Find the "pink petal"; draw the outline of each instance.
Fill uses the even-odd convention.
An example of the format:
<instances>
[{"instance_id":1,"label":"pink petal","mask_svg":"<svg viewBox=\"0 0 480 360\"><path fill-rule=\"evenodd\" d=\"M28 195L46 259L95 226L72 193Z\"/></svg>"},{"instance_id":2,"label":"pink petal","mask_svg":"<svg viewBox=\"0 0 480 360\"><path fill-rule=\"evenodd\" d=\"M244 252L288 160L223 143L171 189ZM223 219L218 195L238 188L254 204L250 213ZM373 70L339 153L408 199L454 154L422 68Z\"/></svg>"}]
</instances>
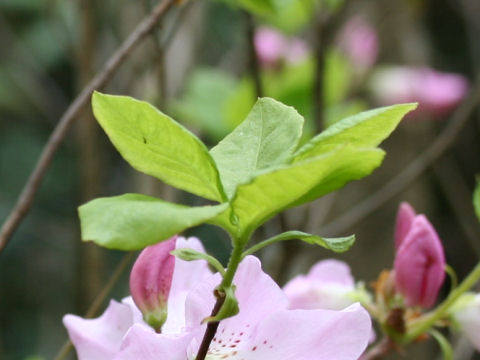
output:
<instances>
[{"instance_id":1,"label":"pink petal","mask_svg":"<svg viewBox=\"0 0 480 360\"><path fill-rule=\"evenodd\" d=\"M124 304L111 300L107 310L99 318L93 319L86 319L73 315L68 315L64 316L63 321L72 342L75 347L77 354L79 360L111 360L120 348L121 341L133 322L133 316L130 307Z\"/></svg>"},{"instance_id":2,"label":"pink petal","mask_svg":"<svg viewBox=\"0 0 480 360\"><path fill-rule=\"evenodd\" d=\"M259 326L252 341L253 346L248 356L244 356L245 360L275 359L288 360L354 360L358 359L367 346L371 331L371 321L367 312L359 304L355 304L342 311L320 310L299 310L281 311L272 315Z\"/></svg>"},{"instance_id":3,"label":"pink petal","mask_svg":"<svg viewBox=\"0 0 480 360\"><path fill-rule=\"evenodd\" d=\"M432 226L428 221L424 215L418 215L413 221L411 229L405 238L399 249L394 263L396 287L405 296L408 305L412 306L419 305L425 308L429 308L434 304L445 277L445 257L440 239Z\"/></svg>"},{"instance_id":4,"label":"pink petal","mask_svg":"<svg viewBox=\"0 0 480 360\"><path fill-rule=\"evenodd\" d=\"M120 351L114 360L187 360L187 346L194 334L171 335L157 334L150 328L138 324L134 324L129 331L122 343Z\"/></svg>"},{"instance_id":5,"label":"pink petal","mask_svg":"<svg viewBox=\"0 0 480 360\"><path fill-rule=\"evenodd\" d=\"M320 261L312 267L308 275L305 276L301 275L294 278L285 285L284 291L289 300L291 309L325 309L340 310L351 304L352 302L348 295L350 292L354 291L354 280L351 275L349 266L343 262L332 259Z\"/></svg>"},{"instance_id":6,"label":"pink petal","mask_svg":"<svg viewBox=\"0 0 480 360\"><path fill-rule=\"evenodd\" d=\"M201 260L195 261L185 261L175 257L175 263L170 294L168 302L168 313L167 320L162 328L162 333L172 334L182 332L185 325L185 303L187 295L196 285L212 275L210 270L206 261ZM183 237L177 237L176 249L183 248L190 248L201 252L205 252L204 248L199 239L192 237L186 239Z\"/></svg>"},{"instance_id":7,"label":"pink petal","mask_svg":"<svg viewBox=\"0 0 480 360\"><path fill-rule=\"evenodd\" d=\"M260 313L263 317L278 310L287 308L288 301L282 291L274 281L266 274L262 271L260 262L255 256L247 256L240 264L235 276L234 281L236 288L235 294L239 303L240 310L240 314L221 322L224 326L231 325L240 327L249 324L257 323ZM192 326L198 326L204 318L209 316L215 302L213 294L214 288L220 284L221 279L218 273L216 274L200 285L187 296L187 325Z\"/></svg>"},{"instance_id":8,"label":"pink petal","mask_svg":"<svg viewBox=\"0 0 480 360\"><path fill-rule=\"evenodd\" d=\"M416 214L414 210L411 205L405 202L402 202L399 207L396 220L394 239L395 241L395 249L398 250L405 237L409 231L411 227Z\"/></svg>"},{"instance_id":9,"label":"pink petal","mask_svg":"<svg viewBox=\"0 0 480 360\"><path fill-rule=\"evenodd\" d=\"M371 331L371 322L368 313L357 303L342 311L320 310L281 310L271 314L266 318L262 318L261 313L258 314L259 324L250 326L246 325L240 327L220 325L217 333L209 349L209 355L218 359L241 360L264 360L268 359L291 360L357 360L366 348Z\"/></svg>"}]
</instances>

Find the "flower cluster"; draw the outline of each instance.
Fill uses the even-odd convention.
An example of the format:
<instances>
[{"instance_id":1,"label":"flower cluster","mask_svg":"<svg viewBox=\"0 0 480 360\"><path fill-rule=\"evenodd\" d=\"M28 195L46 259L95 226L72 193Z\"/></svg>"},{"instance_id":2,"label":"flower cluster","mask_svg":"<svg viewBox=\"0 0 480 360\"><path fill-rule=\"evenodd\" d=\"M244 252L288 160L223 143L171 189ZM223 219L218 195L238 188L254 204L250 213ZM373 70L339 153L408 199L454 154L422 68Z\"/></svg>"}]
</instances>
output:
<instances>
[{"instance_id":1,"label":"flower cluster","mask_svg":"<svg viewBox=\"0 0 480 360\"><path fill-rule=\"evenodd\" d=\"M206 360L230 359L235 360L277 359L282 360L355 360L366 357L365 350L377 338L371 324L371 317L381 324L381 329L391 336L408 337L410 325L431 315L423 315L423 311L434 306L445 279L446 262L442 244L434 228L423 214L417 214L409 204L403 203L399 206L394 235L396 254L392 271L383 271L375 285L375 298L360 284L356 284L347 263L332 259L322 260L313 266L308 274L295 277L281 289L261 268L261 263L256 257L249 255L242 260L234 277L235 296L240 310L238 314L221 321L208 349ZM124 298L121 303L112 300L104 314L96 319L85 319L72 315L65 315L64 322L80 360L151 360L158 359L181 360L196 360L204 335L209 315L216 301L215 291L222 278L222 273L212 273L205 261L185 261L171 254L172 250L189 249L204 255L204 248L198 239L175 237L144 249L133 266L130 279L131 297ZM442 315L439 320L452 323L480 350L480 294L465 293L454 302L447 313Z\"/></svg>"},{"instance_id":2,"label":"flower cluster","mask_svg":"<svg viewBox=\"0 0 480 360\"><path fill-rule=\"evenodd\" d=\"M169 254L171 249L187 247L202 251L201 243L195 238L186 239L179 237L147 248L142 252L133 268L130 283L133 298L126 298L120 304L112 300L104 315L96 319L85 319L72 315L65 315L64 322L80 360L121 360L128 359L147 360L160 359L179 360L194 360L207 325L202 322L210 313L215 301L214 290L222 278L219 273L212 274L203 261L185 262ZM295 290L297 280L293 280L284 291L266 274L262 271L260 261L252 256L246 256L240 265L234 279L240 313L221 322L207 354L207 359L253 360L258 359L320 359L357 360L366 348L371 330L371 321L367 312L360 305L345 301L333 306L333 298L330 305L302 306L302 295ZM312 279L312 286L324 280L333 287L342 274L335 274L335 266L344 267L339 262L318 264L326 269L323 279ZM153 328L146 323L153 313L167 314L165 322L161 325L156 320ZM328 308L342 308L342 310L332 310Z\"/></svg>"}]
</instances>

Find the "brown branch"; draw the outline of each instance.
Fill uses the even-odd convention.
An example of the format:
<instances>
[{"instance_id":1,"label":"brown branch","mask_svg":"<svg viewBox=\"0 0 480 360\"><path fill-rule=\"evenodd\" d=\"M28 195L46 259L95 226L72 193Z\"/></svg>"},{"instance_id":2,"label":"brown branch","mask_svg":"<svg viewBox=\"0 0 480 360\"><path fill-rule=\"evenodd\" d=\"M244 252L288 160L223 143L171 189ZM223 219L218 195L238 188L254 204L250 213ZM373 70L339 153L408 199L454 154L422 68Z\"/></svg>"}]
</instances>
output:
<instances>
[{"instance_id":1,"label":"brown branch","mask_svg":"<svg viewBox=\"0 0 480 360\"><path fill-rule=\"evenodd\" d=\"M344 214L325 226L322 231L327 234L334 234L339 233L359 222L400 192L422 174L426 170L451 146L458 135L479 103L480 99L480 81L476 82L469 95L457 109L444 129L436 139L431 146L427 148L424 152L381 188L373 194L361 202Z\"/></svg>"},{"instance_id":2,"label":"brown branch","mask_svg":"<svg viewBox=\"0 0 480 360\"><path fill-rule=\"evenodd\" d=\"M103 68L88 84L67 109L61 118L44 147L37 163L21 193L13 209L0 230L0 254L6 246L14 232L28 212L33 202L36 193L56 151L75 119L89 102L91 95L93 91L104 87L114 74L119 67L126 59L133 50L154 28L158 21L177 0L164 0L154 8L151 14L144 19L134 30L118 49L108 60Z\"/></svg>"},{"instance_id":3,"label":"brown branch","mask_svg":"<svg viewBox=\"0 0 480 360\"><path fill-rule=\"evenodd\" d=\"M209 346L215 335L219 325L219 321L213 321L208 323L203 339L196 357L196 360L204 360L208 352ZM211 314L212 317L217 315L221 308L225 300L225 296L220 296L216 294L217 299Z\"/></svg>"},{"instance_id":4,"label":"brown branch","mask_svg":"<svg viewBox=\"0 0 480 360\"><path fill-rule=\"evenodd\" d=\"M115 269L112 275L101 291L96 297L85 314L84 318L91 318L95 316L104 302L106 298L120 278L123 273L131 261L135 252L130 252L125 254L120 262ZM71 341L67 340L63 345L59 352L55 357L54 360L62 360L66 358L66 357L73 348Z\"/></svg>"}]
</instances>

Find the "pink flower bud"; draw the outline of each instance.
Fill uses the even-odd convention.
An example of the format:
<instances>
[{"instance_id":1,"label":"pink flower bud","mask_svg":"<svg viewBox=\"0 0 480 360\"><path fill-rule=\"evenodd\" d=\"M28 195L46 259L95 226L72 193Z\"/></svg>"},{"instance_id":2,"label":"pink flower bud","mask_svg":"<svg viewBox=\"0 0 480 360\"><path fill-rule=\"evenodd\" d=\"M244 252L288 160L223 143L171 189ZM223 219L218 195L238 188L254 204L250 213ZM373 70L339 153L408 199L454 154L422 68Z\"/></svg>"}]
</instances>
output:
<instances>
[{"instance_id":1,"label":"pink flower bud","mask_svg":"<svg viewBox=\"0 0 480 360\"><path fill-rule=\"evenodd\" d=\"M417 215L413 220L410 229L401 242L398 248L394 264L395 274L396 289L405 296L407 306L420 306L425 308L429 308L434 304L441 286L445 278L445 264L446 266L444 251L440 240L435 230L424 215Z\"/></svg>"},{"instance_id":2,"label":"pink flower bud","mask_svg":"<svg viewBox=\"0 0 480 360\"><path fill-rule=\"evenodd\" d=\"M401 244L410 230L414 219L416 215L414 210L411 205L405 202L402 202L399 207L396 221L394 238L395 242L395 249L398 250Z\"/></svg>"},{"instance_id":3,"label":"pink flower bud","mask_svg":"<svg viewBox=\"0 0 480 360\"><path fill-rule=\"evenodd\" d=\"M134 302L143 314L144 320L156 330L159 331L166 320L167 316L167 304L172 282L175 264L175 257L169 253L175 248L177 238L176 236L162 242L148 247L141 252L132 269L130 276L130 289Z\"/></svg>"}]
</instances>

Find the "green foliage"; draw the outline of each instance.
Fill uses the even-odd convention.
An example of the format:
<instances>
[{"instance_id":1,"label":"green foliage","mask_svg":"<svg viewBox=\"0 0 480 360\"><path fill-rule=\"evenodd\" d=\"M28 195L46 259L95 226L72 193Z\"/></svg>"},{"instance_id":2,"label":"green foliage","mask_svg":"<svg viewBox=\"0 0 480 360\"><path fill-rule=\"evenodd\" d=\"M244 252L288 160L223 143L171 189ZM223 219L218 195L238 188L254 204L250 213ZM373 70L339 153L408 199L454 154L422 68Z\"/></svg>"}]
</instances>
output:
<instances>
[{"instance_id":1,"label":"green foliage","mask_svg":"<svg viewBox=\"0 0 480 360\"><path fill-rule=\"evenodd\" d=\"M238 301L235 296L235 285L229 285L231 286L218 288L215 290L225 297L224 301L219 311L215 316L211 316L206 318L202 321L203 323L208 322L216 322L234 316L239 313L239 308Z\"/></svg>"},{"instance_id":2,"label":"green foliage","mask_svg":"<svg viewBox=\"0 0 480 360\"><path fill-rule=\"evenodd\" d=\"M338 253L347 251L355 242L355 236L353 235L347 237L331 238L326 238L298 231L287 231L259 243L246 250L242 255L242 257L252 254L265 247L280 241L299 239L312 245L318 245Z\"/></svg>"},{"instance_id":3,"label":"green foliage","mask_svg":"<svg viewBox=\"0 0 480 360\"><path fill-rule=\"evenodd\" d=\"M350 144L361 147L377 146L387 137L388 137L405 115L416 108L418 104L415 103L411 104L403 104L384 107L364 112L347 118L336 123L315 137L295 153L295 161L299 161L322 154L331 150L342 144Z\"/></svg>"},{"instance_id":4,"label":"green foliage","mask_svg":"<svg viewBox=\"0 0 480 360\"><path fill-rule=\"evenodd\" d=\"M171 185L203 197L221 202L225 198L216 166L205 145L195 136L182 126L146 102L139 101L125 96L118 96L106 95L95 92L92 99L94 114L116 148L130 165L140 171L158 178Z\"/></svg>"},{"instance_id":5,"label":"green foliage","mask_svg":"<svg viewBox=\"0 0 480 360\"><path fill-rule=\"evenodd\" d=\"M213 268L221 274L224 275L225 271L223 267L219 261L215 258L203 252L198 251L190 248L180 248L172 251L171 254L185 261L189 261L204 260L208 262Z\"/></svg>"},{"instance_id":6,"label":"green foliage","mask_svg":"<svg viewBox=\"0 0 480 360\"><path fill-rule=\"evenodd\" d=\"M451 345L449 341L447 340L443 334L436 330L432 330L429 332L437 342L439 345L442 352L443 358L445 360L452 360L454 359L452 346Z\"/></svg>"},{"instance_id":7,"label":"green foliage","mask_svg":"<svg viewBox=\"0 0 480 360\"><path fill-rule=\"evenodd\" d=\"M475 189L473 197L473 201L475 212L480 222L480 177L477 182L477 185Z\"/></svg>"},{"instance_id":8,"label":"green foliage","mask_svg":"<svg viewBox=\"0 0 480 360\"><path fill-rule=\"evenodd\" d=\"M235 90L238 85L238 81L230 74L217 69L202 68L194 71L188 82L182 99L173 103L173 108L176 115L182 120L193 125L197 126L201 129L214 140L218 141L234 128L228 121L228 112L231 106L227 106L230 97L234 96Z\"/></svg>"},{"instance_id":9,"label":"green foliage","mask_svg":"<svg viewBox=\"0 0 480 360\"><path fill-rule=\"evenodd\" d=\"M227 197L232 198L238 185L248 182L258 171L288 162L296 148L302 134L303 119L294 109L269 98L259 99L243 123L227 136L216 146L210 152L217 165Z\"/></svg>"},{"instance_id":10,"label":"green foliage","mask_svg":"<svg viewBox=\"0 0 480 360\"><path fill-rule=\"evenodd\" d=\"M344 146L325 154L289 165L284 165L258 172L256 176L249 182L238 186L236 193L230 202L231 207L217 217L212 222L228 228L232 231L237 231L237 238L244 238L259 226L274 215L291 206L303 203L303 199L312 198L311 194L324 194L335 189L349 181L367 175L382 162L384 152L378 149L366 149ZM350 167L357 164L352 173ZM233 225L230 219L236 219Z\"/></svg>"},{"instance_id":11,"label":"green foliage","mask_svg":"<svg viewBox=\"0 0 480 360\"><path fill-rule=\"evenodd\" d=\"M103 95L96 92L93 99L95 115L118 150L131 165L172 185L210 199L220 201L222 205L190 208L141 195L130 195L95 200L81 207L82 237L107 247L126 250L137 249L165 239L187 228L205 222L221 226L232 234L235 242L245 244L253 231L270 218L289 207L305 203L337 189L350 181L359 179L371 173L382 161L385 152L375 147L392 132L402 117L417 105L413 104L397 105L364 112L340 121L297 150L302 135L303 119L296 110L270 98L259 99L244 121L209 152L201 141L173 120L150 105L127 97ZM353 237L330 240L298 232L302 240L320 245L335 251L344 251L353 243Z\"/></svg>"},{"instance_id":12,"label":"green foliage","mask_svg":"<svg viewBox=\"0 0 480 360\"><path fill-rule=\"evenodd\" d=\"M79 207L79 213L81 224L82 240L87 241L93 241L99 245L112 249L125 250L137 250L164 240L189 228L200 224L212 218L225 209L228 205L224 204L214 206L192 207L169 203L149 196L137 194L126 194L119 196L104 198L98 198Z\"/></svg>"},{"instance_id":13,"label":"green foliage","mask_svg":"<svg viewBox=\"0 0 480 360\"><path fill-rule=\"evenodd\" d=\"M308 243L312 245L318 245L335 252L340 253L347 251L354 244L355 240L355 235L351 235L346 237L331 238L327 238L298 231L290 231L281 235L290 237L298 239Z\"/></svg>"},{"instance_id":14,"label":"green foliage","mask_svg":"<svg viewBox=\"0 0 480 360\"><path fill-rule=\"evenodd\" d=\"M234 6L240 7L248 11L258 15L267 15L275 13L276 7L275 9L274 0L222 0L225 2Z\"/></svg>"}]
</instances>

